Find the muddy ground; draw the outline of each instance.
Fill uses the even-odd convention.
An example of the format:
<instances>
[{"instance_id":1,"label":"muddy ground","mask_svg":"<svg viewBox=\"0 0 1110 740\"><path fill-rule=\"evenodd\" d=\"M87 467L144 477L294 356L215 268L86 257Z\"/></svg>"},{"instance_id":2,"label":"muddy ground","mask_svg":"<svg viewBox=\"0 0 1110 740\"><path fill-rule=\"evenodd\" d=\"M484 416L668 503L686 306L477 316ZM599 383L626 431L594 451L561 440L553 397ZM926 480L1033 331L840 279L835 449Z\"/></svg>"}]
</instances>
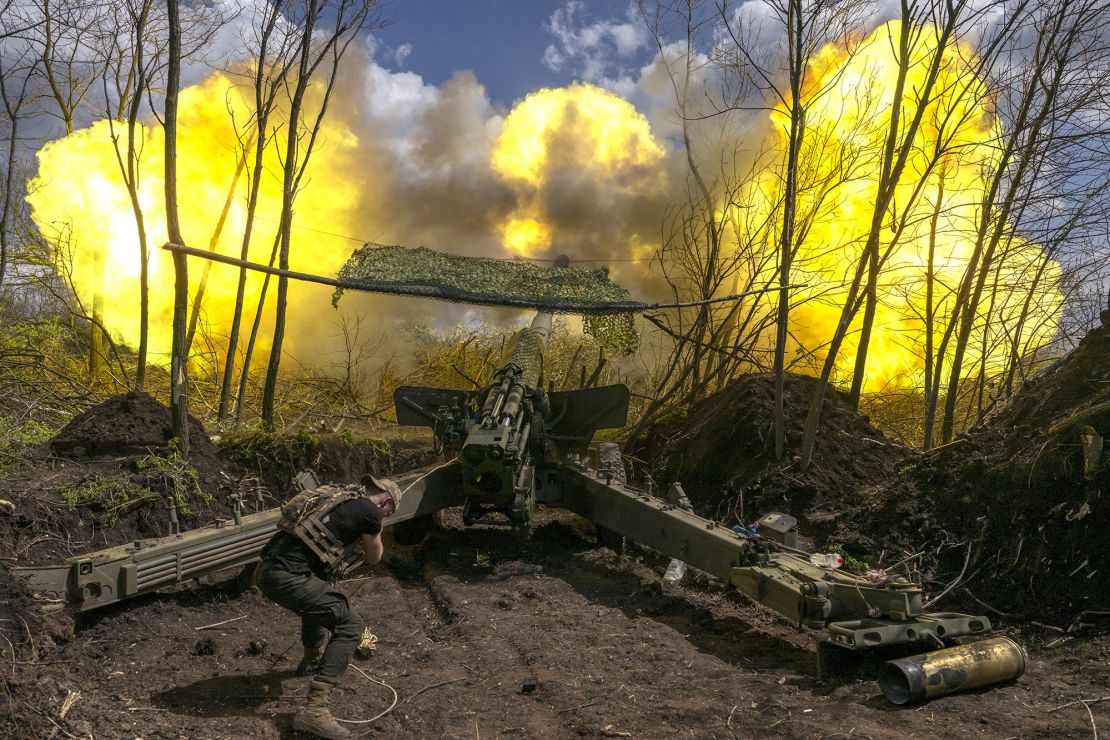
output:
<instances>
[{"instance_id":1,"label":"muddy ground","mask_svg":"<svg viewBox=\"0 0 1110 740\"><path fill-rule=\"evenodd\" d=\"M1110 694L1110 636L1067 639L1053 631L1009 631L1030 650L1029 671L1018 683L902 709L889 705L871 680L818 682L813 671L815 638L695 576L677 586L661 583L662 559L646 553L620 555L595 545L584 521L545 512L529 543L499 528L445 529L385 567L343 585L380 640L376 654L345 674L334 710L339 717L368 720L391 707L394 688L400 701L386 717L350 727L363 735L396 738L593 737L696 738L1091 737L1093 724L1110 729L1110 704L1057 706ZM13 663L9 703L33 692L39 698L18 737L292 738L291 719L308 681L291 675L298 656L296 623L291 614L267 602L238 579L143 598L80 618L74 639L54 649L37 668ZM529 678L538 682L534 693L521 693ZM196 629L225 620L237 620L213 629Z\"/></svg>"}]
</instances>

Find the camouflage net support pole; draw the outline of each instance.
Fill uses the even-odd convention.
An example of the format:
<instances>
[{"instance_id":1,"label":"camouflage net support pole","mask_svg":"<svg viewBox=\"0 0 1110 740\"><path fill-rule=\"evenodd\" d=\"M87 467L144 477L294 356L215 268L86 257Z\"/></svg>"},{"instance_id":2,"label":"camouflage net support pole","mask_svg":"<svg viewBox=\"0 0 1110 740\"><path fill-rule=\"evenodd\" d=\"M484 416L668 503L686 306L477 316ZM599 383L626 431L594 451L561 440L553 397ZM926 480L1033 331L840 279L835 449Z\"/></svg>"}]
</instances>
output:
<instances>
[{"instance_id":1,"label":"camouflage net support pole","mask_svg":"<svg viewBox=\"0 0 1110 740\"><path fill-rule=\"evenodd\" d=\"M684 302L648 303L633 300L627 290L610 280L607 267L590 267L559 258L552 267L525 260L456 256L428 249L366 244L354 252L335 278L286 270L171 243L163 247L172 253L197 257L255 271L335 287L334 306L346 290L418 297L477 305L537 310L542 312L574 314L583 316L583 330L604 346L627 356L639 347L639 334L634 325L633 314L652 310L686 308L730 302L765 293L798 288L803 285L770 286L734 294Z\"/></svg>"}]
</instances>

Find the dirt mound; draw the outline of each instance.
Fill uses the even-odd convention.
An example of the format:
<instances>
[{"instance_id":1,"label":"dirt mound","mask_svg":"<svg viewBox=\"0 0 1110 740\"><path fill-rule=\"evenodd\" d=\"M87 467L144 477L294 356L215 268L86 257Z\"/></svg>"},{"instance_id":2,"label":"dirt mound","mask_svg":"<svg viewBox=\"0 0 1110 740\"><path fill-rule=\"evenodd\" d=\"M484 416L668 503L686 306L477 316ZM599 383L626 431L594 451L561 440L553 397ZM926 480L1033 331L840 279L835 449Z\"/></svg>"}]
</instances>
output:
<instances>
[{"instance_id":1,"label":"dirt mound","mask_svg":"<svg viewBox=\"0 0 1110 740\"><path fill-rule=\"evenodd\" d=\"M961 543L949 550L948 570L957 574L967 558L965 582L969 590L1001 610L1035 618L1071 619L1086 610L1103 611L1110 607L1110 549L1106 542L1105 523L1110 515L1110 450L1103 453L1100 466L1086 472L1083 436L1088 431L1110 438L1110 329L1093 330L1070 355L1020 389L1013 399L981 428L925 456L909 473L883 493L884 504L877 510L876 527L890 526L902 532L907 543L944 540Z\"/></svg>"},{"instance_id":2,"label":"dirt mound","mask_svg":"<svg viewBox=\"0 0 1110 740\"><path fill-rule=\"evenodd\" d=\"M205 525L231 514L228 496L240 489L244 475L234 464L225 462L199 422L190 417L190 454L185 459L171 446L171 410L147 393L135 392L114 396L78 414L39 451L30 451L21 469L7 478L6 487L14 509L0 520L0 554L20 563L58 562L71 556L145 538L164 536L170 532L170 507L175 509L182 529Z\"/></svg>"},{"instance_id":3,"label":"dirt mound","mask_svg":"<svg viewBox=\"0 0 1110 740\"><path fill-rule=\"evenodd\" d=\"M799 472L796 455L816 379L802 376L787 376L785 386L787 455L782 463L774 461L773 417L774 379L770 374L746 375L679 415L658 420L630 451L633 456L649 461L647 472L658 483L680 480L696 509L707 515L725 519L731 514L747 522L774 508L798 516L810 535L821 537L839 512L856 506L859 490L888 479L911 451L890 442L850 405L846 394L831 388L822 410L821 429L812 463L806 473Z\"/></svg>"},{"instance_id":4,"label":"dirt mound","mask_svg":"<svg viewBox=\"0 0 1110 740\"><path fill-rule=\"evenodd\" d=\"M169 408L147 393L139 391L114 396L74 417L72 421L60 430L49 443L56 454L68 456L125 455L140 454L153 450L169 449L172 436L171 413ZM189 421L190 454L196 456L215 456L216 449L200 422L190 416Z\"/></svg>"}]
</instances>

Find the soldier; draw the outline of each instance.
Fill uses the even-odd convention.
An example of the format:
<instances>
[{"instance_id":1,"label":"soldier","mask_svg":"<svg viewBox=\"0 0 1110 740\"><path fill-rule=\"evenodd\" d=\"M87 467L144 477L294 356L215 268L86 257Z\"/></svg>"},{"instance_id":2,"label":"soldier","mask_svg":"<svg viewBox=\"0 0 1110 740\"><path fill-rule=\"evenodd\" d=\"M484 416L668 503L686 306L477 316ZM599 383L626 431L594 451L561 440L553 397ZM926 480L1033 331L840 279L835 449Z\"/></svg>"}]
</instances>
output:
<instances>
[{"instance_id":1,"label":"soldier","mask_svg":"<svg viewBox=\"0 0 1110 740\"><path fill-rule=\"evenodd\" d=\"M329 739L349 737L349 732L337 723L329 709L331 691L343 673L362 636L364 625L361 616L351 607L346 596L334 587L334 578L356 558L374 566L382 559L383 547L381 539L382 519L395 513L402 493L394 481L365 475L362 486L325 485L303 492L284 505L278 531L264 548L256 573L256 582L264 596L301 617L301 637L304 653L296 671L299 676L312 675L305 704L295 715L292 728Z\"/></svg>"}]
</instances>

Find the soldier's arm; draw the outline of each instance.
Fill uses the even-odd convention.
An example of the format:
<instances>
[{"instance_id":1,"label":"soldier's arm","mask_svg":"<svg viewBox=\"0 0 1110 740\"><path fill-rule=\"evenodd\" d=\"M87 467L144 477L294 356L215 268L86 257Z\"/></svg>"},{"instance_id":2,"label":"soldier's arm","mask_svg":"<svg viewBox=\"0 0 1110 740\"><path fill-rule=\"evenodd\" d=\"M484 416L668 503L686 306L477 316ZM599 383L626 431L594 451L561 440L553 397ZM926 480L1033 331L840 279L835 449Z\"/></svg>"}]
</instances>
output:
<instances>
[{"instance_id":1,"label":"soldier's arm","mask_svg":"<svg viewBox=\"0 0 1110 740\"><path fill-rule=\"evenodd\" d=\"M382 557L384 550L380 532L373 535L366 534L361 535L363 544L364 554L364 559L367 564L372 566L378 564Z\"/></svg>"}]
</instances>

